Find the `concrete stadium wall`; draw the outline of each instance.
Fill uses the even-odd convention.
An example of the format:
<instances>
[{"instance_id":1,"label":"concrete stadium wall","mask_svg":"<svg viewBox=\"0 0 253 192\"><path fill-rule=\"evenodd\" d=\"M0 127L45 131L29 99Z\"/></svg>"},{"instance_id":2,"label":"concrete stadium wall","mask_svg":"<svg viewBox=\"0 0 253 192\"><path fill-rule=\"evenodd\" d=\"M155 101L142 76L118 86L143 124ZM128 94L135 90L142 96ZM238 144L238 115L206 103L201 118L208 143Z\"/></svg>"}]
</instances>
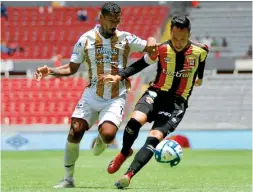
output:
<instances>
[{"instance_id":1,"label":"concrete stadium wall","mask_svg":"<svg viewBox=\"0 0 253 192\"><path fill-rule=\"evenodd\" d=\"M64 148L69 128L69 124L57 125L39 125L36 124L32 125L1 125L1 150L63 150ZM228 127L216 126L218 127L213 127L206 125L190 125L182 122L174 133L170 135L182 135L188 138L192 149L252 149L252 127L245 128L232 126ZM80 147L83 150L89 150L94 139L98 135L97 126L93 126L90 131L86 132ZM143 126L137 139L133 147L135 149L139 149L144 143L152 124L147 123ZM124 122L117 133L116 142L118 145L116 148L120 149L122 144L123 132L126 122Z\"/></svg>"},{"instance_id":2,"label":"concrete stadium wall","mask_svg":"<svg viewBox=\"0 0 253 192\"><path fill-rule=\"evenodd\" d=\"M54 64L55 63L51 60L14 60L13 63L13 70L16 71L24 71L28 70L35 71L37 67L45 65L53 66ZM231 70L235 69L235 58L231 57L232 58L225 57L223 58L218 58L220 59L212 58L207 58L206 65L205 69L208 70L218 69L223 70ZM83 65L82 64L79 70L82 71L86 70L85 69L85 66ZM130 59L129 62L129 64L131 64L138 59ZM69 62L69 60L68 59L64 59L62 63L65 64Z\"/></svg>"},{"instance_id":3,"label":"concrete stadium wall","mask_svg":"<svg viewBox=\"0 0 253 192\"><path fill-rule=\"evenodd\" d=\"M182 131L178 130L175 134L179 134L184 136L188 138L192 149L206 149L215 150L213 149L222 150L226 149L233 150L248 150L252 149L252 130L233 130L227 131L223 130L209 131ZM15 151L38 150L64 150L66 140L67 136L67 132L18 132L16 133L3 133L1 136L1 150L6 151ZM87 150L91 149L92 143L97 135L97 131L90 131L85 134L82 141L80 145L80 150ZM148 134L148 130L144 131L140 131L138 139L134 142L133 149L140 149L144 143ZM123 146L122 145L123 131L119 131L116 137L116 142L118 144L113 147L119 149Z\"/></svg>"}]
</instances>

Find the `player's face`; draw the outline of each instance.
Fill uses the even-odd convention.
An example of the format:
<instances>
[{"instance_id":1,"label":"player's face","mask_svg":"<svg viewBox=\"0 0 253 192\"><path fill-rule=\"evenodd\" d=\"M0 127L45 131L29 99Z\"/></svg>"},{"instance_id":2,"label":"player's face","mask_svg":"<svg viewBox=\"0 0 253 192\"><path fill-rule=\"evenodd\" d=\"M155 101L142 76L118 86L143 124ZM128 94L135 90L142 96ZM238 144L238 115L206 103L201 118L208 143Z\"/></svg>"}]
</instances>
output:
<instances>
[{"instance_id":1,"label":"player's face","mask_svg":"<svg viewBox=\"0 0 253 192\"><path fill-rule=\"evenodd\" d=\"M178 52L182 51L187 45L190 37L190 34L187 28L182 29L178 28L175 26L174 26L171 31L171 39L174 49Z\"/></svg>"},{"instance_id":2,"label":"player's face","mask_svg":"<svg viewBox=\"0 0 253 192\"><path fill-rule=\"evenodd\" d=\"M103 33L104 31L105 35L110 37L114 35L117 28L120 23L121 19L121 13L109 13L111 14L104 16L103 14L101 17L101 26L103 29Z\"/></svg>"}]
</instances>

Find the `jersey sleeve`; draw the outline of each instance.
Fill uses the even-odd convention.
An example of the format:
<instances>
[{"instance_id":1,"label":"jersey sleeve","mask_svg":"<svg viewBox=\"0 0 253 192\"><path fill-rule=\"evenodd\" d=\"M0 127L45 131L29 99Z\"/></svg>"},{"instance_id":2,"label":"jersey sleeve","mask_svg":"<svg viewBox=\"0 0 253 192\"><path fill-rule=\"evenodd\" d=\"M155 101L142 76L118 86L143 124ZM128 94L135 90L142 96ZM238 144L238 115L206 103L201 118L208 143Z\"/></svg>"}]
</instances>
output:
<instances>
[{"instance_id":1,"label":"jersey sleeve","mask_svg":"<svg viewBox=\"0 0 253 192\"><path fill-rule=\"evenodd\" d=\"M201 49L200 62L204 62L206 58L209 51L208 46L207 45L203 45L203 47Z\"/></svg>"},{"instance_id":2,"label":"jersey sleeve","mask_svg":"<svg viewBox=\"0 0 253 192\"><path fill-rule=\"evenodd\" d=\"M131 65L119 72L118 75L120 75L123 81L126 78L138 73L142 70L150 65L151 64L148 64L145 60L143 56L142 58L138 60Z\"/></svg>"},{"instance_id":3,"label":"jersey sleeve","mask_svg":"<svg viewBox=\"0 0 253 192\"><path fill-rule=\"evenodd\" d=\"M84 62L82 61L86 60L85 59L84 49L86 41L86 38L82 36L81 36L77 42L74 46L70 61L71 62L79 64Z\"/></svg>"},{"instance_id":4,"label":"jersey sleeve","mask_svg":"<svg viewBox=\"0 0 253 192\"><path fill-rule=\"evenodd\" d=\"M126 38L129 44L130 50L130 52L143 52L143 51L145 48L147 44L147 41L140 38L135 35L131 34L126 37Z\"/></svg>"},{"instance_id":5,"label":"jersey sleeve","mask_svg":"<svg viewBox=\"0 0 253 192\"><path fill-rule=\"evenodd\" d=\"M204 71L205 66L206 62L207 55L209 51L207 46L205 44L201 49L200 57L200 61L198 69L198 77L199 79L203 79Z\"/></svg>"}]
</instances>

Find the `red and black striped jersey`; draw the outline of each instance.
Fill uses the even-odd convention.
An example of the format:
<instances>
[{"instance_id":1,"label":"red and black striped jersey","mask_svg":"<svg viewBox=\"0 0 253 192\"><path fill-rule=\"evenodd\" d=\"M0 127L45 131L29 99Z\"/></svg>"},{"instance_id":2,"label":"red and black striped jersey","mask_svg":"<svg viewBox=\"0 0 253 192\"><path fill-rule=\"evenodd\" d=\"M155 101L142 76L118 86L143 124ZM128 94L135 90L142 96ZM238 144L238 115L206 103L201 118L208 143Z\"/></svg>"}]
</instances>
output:
<instances>
[{"instance_id":1,"label":"red and black striped jersey","mask_svg":"<svg viewBox=\"0 0 253 192\"><path fill-rule=\"evenodd\" d=\"M151 87L153 87L162 91L167 91L174 94L183 97L186 101L191 94L194 84L197 75L199 79L202 79L205 65L205 61L208 53L208 48L206 45L197 43L190 41L188 45L184 50L180 52L176 52L173 48L171 41L168 41L159 46L159 53L157 73L155 80L151 83Z\"/></svg>"}]
</instances>

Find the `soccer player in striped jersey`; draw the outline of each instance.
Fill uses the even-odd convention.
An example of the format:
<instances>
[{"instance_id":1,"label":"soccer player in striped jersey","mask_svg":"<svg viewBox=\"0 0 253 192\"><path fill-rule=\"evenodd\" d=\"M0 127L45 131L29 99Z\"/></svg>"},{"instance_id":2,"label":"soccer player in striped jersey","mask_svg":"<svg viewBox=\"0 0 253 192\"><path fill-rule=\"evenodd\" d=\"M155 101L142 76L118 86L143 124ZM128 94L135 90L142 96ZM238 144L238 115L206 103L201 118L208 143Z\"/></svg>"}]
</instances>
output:
<instances>
[{"instance_id":1,"label":"soccer player in striped jersey","mask_svg":"<svg viewBox=\"0 0 253 192\"><path fill-rule=\"evenodd\" d=\"M208 47L203 44L200 44L190 41L190 35L191 27L190 20L186 17L174 16L171 22L171 39L158 46L157 53L157 58L151 58L147 55L116 75L104 75L104 82L115 83L137 73L154 62L153 60L157 59L157 74L155 79L150 86L137 103L133 114L131 118L128 122L125 128L123 138L123 146L121 151L111 162L108 167L108 173L116 173L132 151L131 147L138 135L140 128L147 122L154 122L144 145L138 152L127 171L115 184L119 188L124 188L128 186L132 177L137 174L144 165L152 158L154 150L158 143L166 137L170 133L174 131L182 119L188 106L187 103L193 89L193 86L200 86L202 82L206 58L208 53Z\"/></svg>"},{"instance_id":2,"label":"soccer player in striped jersey","mask_svg":"<svg viewBox=\"0 0 253 192\"><path fill-rule=\"evenodd\" d=\"M89 85L84 92L76 106L71 119L71 125L66 144L64 160L65 174L64 179L54 188L69 188L74 187L74 179L73 179L75 163L79 155L79 144L85 132L96 122L98 113L99 124L98 125L99 133L94 146L93 151L94 155L100 155L113 140L121 123L126 100L126 95L127 91L130 87L130 81L127 79L114 84L104 84L99 75L110 74L116 74L122 70L127 66L128 58L132 52L145 52L152 54L157 46L154 38L149 38L148 42L128 32L116 30L121 20L121 10L120 6L112 2L103 4L101 9L100 20L101 24L82 35L74 47L72 55L69 64L55 68L51 68L47 66L41 67L37 69L36 76L38 80L48 75L58 76L56 77L68 76L76 73L81 63L85 63L88 67L89 79Z\"/></svg>"}]
</instances>

